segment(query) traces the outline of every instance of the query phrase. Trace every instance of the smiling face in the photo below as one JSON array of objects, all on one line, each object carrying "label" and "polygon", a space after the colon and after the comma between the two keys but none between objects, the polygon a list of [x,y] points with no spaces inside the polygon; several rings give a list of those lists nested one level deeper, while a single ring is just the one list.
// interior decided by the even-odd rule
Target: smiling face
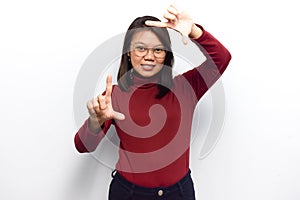
[{"label": "smiling face", "polygon": [[128,54],[131,60],[131,63],[135,71],[139,74],[144,77],[150,77],[155,75],[159,72],[160,72],[163,67],[164,62],[166,53],[163,45],[157,36],[152,32],[148,30],[144,30],[146,31],[141,31],[134,34],[131,41],[130,51]]}]

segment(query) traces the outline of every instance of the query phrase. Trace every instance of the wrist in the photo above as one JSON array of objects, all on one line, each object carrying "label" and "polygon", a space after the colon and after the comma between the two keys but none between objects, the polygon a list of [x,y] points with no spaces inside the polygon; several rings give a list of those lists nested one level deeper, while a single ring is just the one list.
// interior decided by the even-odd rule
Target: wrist
[{"label": "wrist", "polygon": [[101,129],[101,127],[103,123],[101,123],[97,120],[99,119],[92,119],[91,116],[88,120],[88,127],[90,131],[94,133],[98,133]]},{"label": "wrist", "polygon": [[193,39],[197,39],[200,38],[203,33],[202,29],[195,24],[194,23],[191,29],[191,33],[190,31],[189,37]]}]

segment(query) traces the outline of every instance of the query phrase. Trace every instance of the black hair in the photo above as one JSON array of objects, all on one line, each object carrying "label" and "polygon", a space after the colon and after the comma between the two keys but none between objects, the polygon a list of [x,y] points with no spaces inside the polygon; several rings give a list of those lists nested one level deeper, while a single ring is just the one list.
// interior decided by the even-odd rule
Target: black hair
[{"label": "black hair", "polygon": [[130,52],[130,47],[131,41],[135,33],[143,31],[150,31],[156,35],[164,46],[166,50],[166,54],[163,67],[160,72],[159,82],[157,86],[159,91],[156,97],[161,98],[170,91],[170,89],[173,85],[172,69],[174,60],[173,52],[171,50],[171,42],[169,34],[166,28],[162,28],[149,26],[145,25],[145,21],[149,20],[154,21],[161,21],[157,18],[152,16],[142,16],[144,17],[139,17],[134,20],[129,27],[125,35],[121,60],[117,78],[119,87],[123,91],[128,91],[129,87],[133,84],[128,72],[133,68],[131,63],[129,59],[128,52]]}]

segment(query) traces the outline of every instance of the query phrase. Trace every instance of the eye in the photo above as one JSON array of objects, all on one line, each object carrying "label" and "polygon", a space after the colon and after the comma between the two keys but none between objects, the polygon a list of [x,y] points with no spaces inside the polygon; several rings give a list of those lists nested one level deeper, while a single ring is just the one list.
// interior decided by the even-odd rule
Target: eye
[{"label": "eye", "polygon": [[156,48],[154,49],[156,53],[160,53],[164,51],[164,49],[162,48]]},{"label": "eye", "polygon": [[161,48],[156,48],[154,49],[156,53],[159,53],[163,51],[163,49]]},{"label": "eye", "polygon": [[141,46],[137,46],[134,48],[138,51],[143,52],[146,50],[145,47]]}]

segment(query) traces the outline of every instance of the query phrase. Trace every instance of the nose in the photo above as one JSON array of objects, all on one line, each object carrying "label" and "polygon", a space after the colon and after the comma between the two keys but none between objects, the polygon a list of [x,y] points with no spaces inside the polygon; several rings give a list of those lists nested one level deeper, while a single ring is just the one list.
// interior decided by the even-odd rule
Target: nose
[{"label": "nose", "polygon": [[147,52],[146,56],[145,54],[145,59],[154,60],[154,53],[153,49],[148,49]]}]

